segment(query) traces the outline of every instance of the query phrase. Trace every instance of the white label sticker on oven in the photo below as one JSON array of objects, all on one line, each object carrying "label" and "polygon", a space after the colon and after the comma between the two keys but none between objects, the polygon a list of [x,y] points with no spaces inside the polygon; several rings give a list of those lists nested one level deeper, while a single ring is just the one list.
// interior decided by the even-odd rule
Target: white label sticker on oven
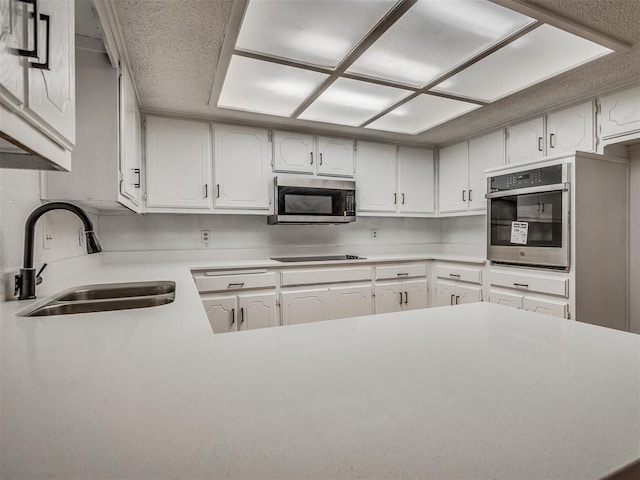
[{"label": "white label sticker on oven", "polygon": [[527,244],[528,234],[528,222],[519,222],[513,221],[511,228],[511,243],[524,245]]}]

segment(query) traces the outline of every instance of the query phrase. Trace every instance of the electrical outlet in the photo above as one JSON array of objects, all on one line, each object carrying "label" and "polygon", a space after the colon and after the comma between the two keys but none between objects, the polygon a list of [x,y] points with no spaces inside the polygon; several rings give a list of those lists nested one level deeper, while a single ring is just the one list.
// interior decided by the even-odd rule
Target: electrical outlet
[{"label": "electrical outlet", "polygon": [[371,229],[371,238],[375,240],[376,239],[378,238],[378,230],[376,229]]},{"label": "electrical outlet", "polygon": [[210,241],[211,236],[210,234],[210,230],[202,230],[201,233],[201,242],[204,244],[208,244]]},{"label": "electrical outlet", "polygon": [[51,249],[53,245],[53,242],[54,238],[53,233],[48,224],[45,220],[43,223],[43,231],[42,229],[43,235],[43,248],[46,249]]}]

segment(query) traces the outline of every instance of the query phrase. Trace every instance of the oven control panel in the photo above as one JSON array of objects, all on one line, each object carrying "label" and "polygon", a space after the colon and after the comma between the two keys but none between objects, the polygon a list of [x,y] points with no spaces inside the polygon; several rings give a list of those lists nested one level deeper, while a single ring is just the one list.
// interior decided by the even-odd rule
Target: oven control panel
[{"label": "oven control panel", "polygon": [[540,186],[552,185],[562,183],[563,165],[559,164],[557,165],[549,166],[523,171],[500,175],[489,178],[489,192],[495,192]]}]

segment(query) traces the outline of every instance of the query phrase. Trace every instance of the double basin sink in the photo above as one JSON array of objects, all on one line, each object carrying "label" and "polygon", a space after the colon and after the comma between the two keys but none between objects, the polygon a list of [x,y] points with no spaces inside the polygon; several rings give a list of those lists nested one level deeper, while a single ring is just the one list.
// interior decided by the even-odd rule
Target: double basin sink
[{"label": "double basin sink", "polygon": [[142,308],[163,305],[173,302],[175,298],[175,281],[152,281],[150,282],[131,282],[87,285],[72,287],[56,294],[44,303],[31,306],[17,315],[28,317],[76,314]]}]

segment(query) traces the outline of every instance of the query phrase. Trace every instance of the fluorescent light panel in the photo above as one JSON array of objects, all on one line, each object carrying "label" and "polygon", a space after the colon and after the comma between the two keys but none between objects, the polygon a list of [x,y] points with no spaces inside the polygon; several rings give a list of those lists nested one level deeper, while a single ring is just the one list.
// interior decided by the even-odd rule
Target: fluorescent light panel
[{"label": "fluorescent light panel", "polygon": [[425,85],[439,76],[535,21],[531,18],[484,0],[422,0],[415,5],[384,34],[361,56],[355,61],[348,71],[376,78],[380,78],[418,87]]},{"label": "fluorescent light panel", "polygon": [[545,24],[497,51],[433,88],[434,91],[491,102],[499,99],[612,52],[610,49],[552,26]]},{"label": "fluorescent light panel", "polygon": [[409,101],[371,123],[366,128],[409,134],[416,134],[476,109],[481,105],[431,95],[423,94]]},{"label": "fluorescent light panel", "polygon": [[237,49],[257,52],[292,60],[329,67],[335,67],[394,5],[397,0],[351,0],[347,1],[287,0],[250,0],[245,13],[236,45]]},{"label": "fluorescent light panel", "polygon": [[411,93],[405,90],[344,78],[339,78],[312,103],[298,118],[304,119],[353,126],[357,126],[363,123],[373,116]]},{"label": "fluorescent light panel", "polygon": [[282,116],[290,116],[298,106],[328,75],[316,72],[233,55],[230,64],[219,99],[218,106],[223,107]]}]

